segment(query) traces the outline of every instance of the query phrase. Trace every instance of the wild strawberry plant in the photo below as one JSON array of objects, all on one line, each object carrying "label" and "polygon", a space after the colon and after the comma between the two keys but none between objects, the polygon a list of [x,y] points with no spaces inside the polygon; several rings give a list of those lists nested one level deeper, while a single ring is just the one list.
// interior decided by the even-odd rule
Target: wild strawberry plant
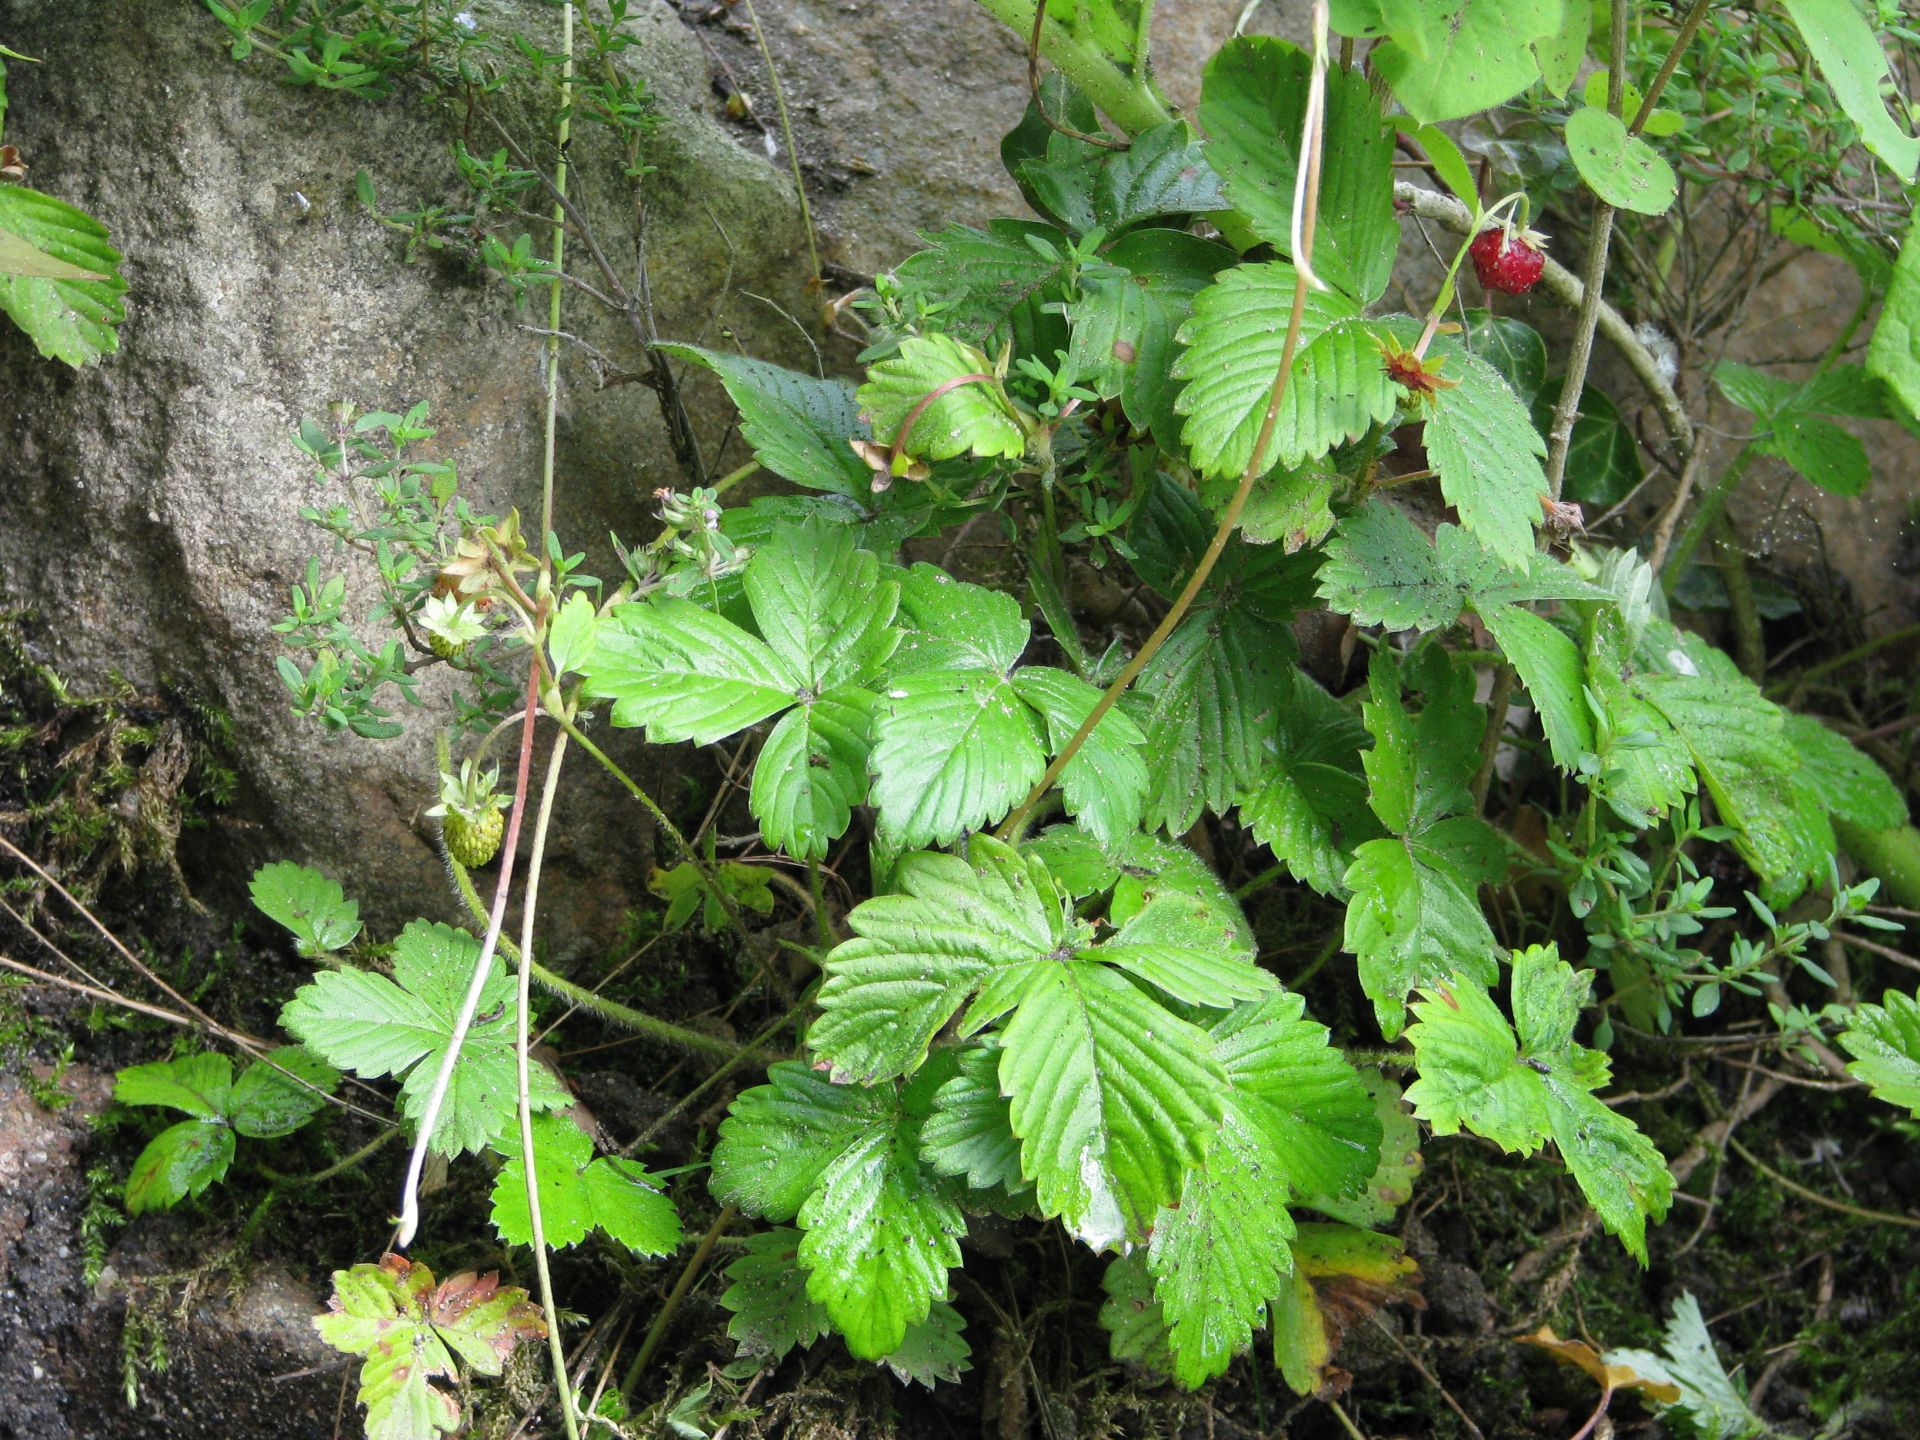
[{"label": "wild strawberry plant", "polygon": [[[658,881],[671,917],[735,935],[749,984],[773,986],[766,880],[683,829],[594,739],[606,726],[750,757],[744,800],[759,854],[802,873],[818,944],[779,940],[806,972],[805,994],[745,1055],[787,1052],[733,1099],[706,1158],[713,1198],[762,1224],[726,1269],[733,1333],[748,1354],[776,1358],[825,1336],[928,1385],[967,1365],[954,1279],[978,1216],[1047,1221],[1109,1261],[1103,1312],[1114,1354],[1199,1386],[1269,1329],[1287,1383],[1305,1394],[1327,1383],[1351,1294],[1409,1294],[1415,1269],[1387,1228],[1419,1175],[1419,1128],[1558,1159],[1600,1222],[1641,1262],[1675,1192],[1666,1157],[1608,1096],[1619,1029],[1668,1031],[1738,995],[1763,1000],[1787,1053],[1851,1053],[1850,1074],[1920,1115],[1920,1031],[1913,999],[1842,1000],[1821,947],[1874,927],[1874,880],[1842,881],[1841,839],[1901,831],[1906,800],[1872,759],[1819,719],[1783,710],[1743,663],[1677,623],[1667,600],[1740,479],[1746,448],[1688,509],[1701,440],[1653,347],[1605,301],[1611,237],[1654,223],[1692,185],[1721,99],[1676,76],[1709,14],[1616,4],[1605,28],[1584,0],[1317,8],[1311,44],[1238,36],[1211,59],[1197,113],[1176,115],[1151,82],[1141,1],[982,0],[1056,66],[1001,151],[1033,214],[938,230],[861,301],[862,375],[842,382],[686,344],[646,352],[712,373],[734,402],[751,465],[662,498],[663,531],[599,581],[542,525],[470,512],[449,462],[418,460],[424,410],[303,426],[299,447],[348,495],[310,518],[374,563],[393,640],[370,645],[342,581],[314,567],[295,589],[282,670],[303,714],[370,739],[396,732],[419,670],[444,664],[469,679],[444,746],[439,804],[450,868],[478,932],[416,922],[372,969],[345,897],[297,866],[262,872],[261,903],[324,969],[281,1016],[310,1053],[365,1080],[394,1078],[415,1143],[399,1243],[413,1238],[422,1156],[495,1151],[494,1226],[537,1260],[598,1230],[638,1254],[667,1254],[682,1237],[662,1183],[576,1124],[561,1080],[528,1055],[530,980],[615,1023],[740,1063],[734,1047],[584,992],[537,961],[537,882],[567,747],[606,765],[652,814],[677,864]],[[1749,444],[1833,491],[1865,485],[1865,451],[1830,416],[1917,422],[1920,251],[1789,195],[1774,229],[1851,252],[1884,312],[1862,368],[1827,357],[1809,380],[1722,365],[1715,382],[1764,426]],[[1912,184],[1920,149],[1880,100],[1886,41],[1844,0],[1793,0],[1769,21],[1812,62],[1826,127]],[[1379,1032],[1333,1036],[1263,950],[1242,901],[1279,895],[1326,934]],[[278,46],[299,82],[374,88],[318,18],[280,35],[259,6],[216,12],[241,41]],[[1616,546],[1581,537],[1582,505],[1618,501],[1647,473],[1641,450],[1680,484],[1666,524]],[[1587,375],[1596,334],[1623,353],[1660,435],[1643,447]],[[1485,297],[1551,293],[1577,312],[1564,360],[1516,314],[1465,307],[1467,260]],[[396,1388],[371,1358],[363,1398],[446,1429],[438,1362]],[[392,1258],[337,1300],[419,1328],[416,1281]],[[990,584],[945,561],[974,527],[1003,538],[1018,564]],[[504,156],[462,171],[488,193],[560,186]],[[520,944],[502,934],[507,895],[525,863]],[[729,488],[757,469],[788,483],[730,504]],[[531,780],[536,726],[557,732],[543,782]],[[1416,266],[1409,217],[1438,249],[1439,272]],[[519,245],[513,287],[553,283]],[[367,1335],[331,1317],[329,1339],[364,1352]],[[858,886],[842,916],[821,877]],[[1395,179],[1396,152],[1416,159],[1425,184]],[[497,861],[491,906],[469,872]],[[1584,285],[1550,256],[1584,250]]]}]

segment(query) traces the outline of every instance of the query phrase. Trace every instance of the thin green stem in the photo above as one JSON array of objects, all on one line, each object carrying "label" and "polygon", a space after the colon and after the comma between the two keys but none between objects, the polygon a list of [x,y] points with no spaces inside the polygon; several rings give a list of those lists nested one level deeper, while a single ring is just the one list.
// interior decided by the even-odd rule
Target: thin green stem
[{"label": "thin green stem", "polygon": [[776,66],[752,0],[745,0],[745,6],[761,56],[766,66],[799,203],[808,246],[813,282],[817,288],[824,283],[816,238],[788,109]]},{"label": "thin green stem", "polygon": [[1763,1161],[1730,1133],[1726,1138],[1730,1147],[1756,1169],[1790,1192],[1831,1210],[1871,1222],[1920,1229],[1920,1218],[1896,1213],[1867,1209],[1828,1197],[1789,1178]]},{"label": "thin green stem", "polygon": [[[1260,427],[1247,466],[1204,554],[1178,597],[1146,641],[1104,693],[1019,806],[1007,818],[997,832],[1002,840],[1013,837],[1104,717],[1183,620],[1209,578],[1240,519],[1256,480],[1265,471],[1265,462],[1299,346],[1309,281],[1312,243],[1317,218],[1324,102],[1316,105],[1309,100],[1303,147],[1307,168],[1303,194],[1300,243],[1296,246],[1294,291],[1283,351]],[[1315,65],[1317,73],[1325,65],[1326,0],[1317,0],[1313,10],[1316,28]]]},{"label": "thin green stem", "polygon": [[1790,680],[1781,682],[1769,689],[1769,696],[1779,695],[1797,686],[1851,665],[1893,646],[1920,639],[1920,623],[1892,631],[1870,640],[1839,655],[1800,672]]},{"label": "thin green stem", "polygon": [[1757,682],[1764,676],[1766,661],[1760,618],[1745,555],[1739,546],[1729,521],[1723,512],[1714,528],[1714,548],[1728,600],[1732,622],[1735,656],[1742,672]]},{"label": "thin green stem", "polygon": [[[1075,26],[1062,23],[1049,14],[1042,28],[1039,48],[1046,58],[1062,71],[1088,99],[1130,135],[1176,118],[1146,75],[1137,74],[1115,63],[1093,37],[1081,35]],[[1032,31],[1038,6],[1035,0],[980,0],[986,10],[1022,38]]]},{"label": "thin green stem", "polygon": [[620,1387],[623,1396],[631,1396],[647,1364],[663,1339],[668,1325],[724,1232],[738,1216],[737,1208],[730,1205],[721,1211],[684,1267],[673,1289],[663,1303],[622,1379]]},{"label": "thin green stem", "polygon": [[288,1175],[264,1165],[255,1166],[259,1173],[273,1184],[306,1187],[319,1185],[346,1171],[358,1167],[402,1131],[396,1126],[381,1131],[370,1141],[333,1164],[319,1171],[308,1174]]},{"label": "thin green stem", "polygon": [[[549,299],[546,385],[547,389],[543,452],[541,525],[538,543],[543,580],[549,576],[551,565],[548,538],[552,533],[556,462],[557,402],[559,382],[562,286],[553,285]],[[554,272],[564,272],[567,211],[565,203],[568,180],[568,160],[574,67],[573,44],[573,3],[563,5],[562,30],[563,65],[561,75],[561,108],[556,127],[557,156],[552,184],[555,194],[551,262]]]},{"label": "thin green stem", "polygon": [[1510,700],[1516,681],[1516,672],[1511,664],[1502,663],[1494,673],[1485,727],[1483,731],[1479,764],[1471,784],[1471,791],[1476,813],[1483,813],[1495,770],[1500,742],[1504,733]]},{"label": "thin green stem", "polygon": [[1693,554],[1722,512],[1727,499],[1738,485],[1757,451],[1750,443],[1742,446],[1714,486],[1702,500],[1681,536],[1666,556],[1661,573],[1662,589],[1671,597]]}]

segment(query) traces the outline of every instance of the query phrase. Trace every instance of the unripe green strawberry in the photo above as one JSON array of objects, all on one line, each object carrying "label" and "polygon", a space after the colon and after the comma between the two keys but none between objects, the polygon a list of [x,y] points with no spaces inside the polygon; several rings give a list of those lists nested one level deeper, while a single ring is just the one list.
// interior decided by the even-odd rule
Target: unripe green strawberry
[{"label": "unripe green strawberry", "polygon": [[428,632],[428,644],[434,654],[444,660],[455,660],[466,647],[438,633]]},{"label": "unripe green strawberry", "polygon": [[472,869],[486,865],[496,856],[501,844],[505,827],[505,817],[498,809],[488,809],[472,819],[462,810],[449,810],[442,820],[442,833],[449,855],[465,868]]}]

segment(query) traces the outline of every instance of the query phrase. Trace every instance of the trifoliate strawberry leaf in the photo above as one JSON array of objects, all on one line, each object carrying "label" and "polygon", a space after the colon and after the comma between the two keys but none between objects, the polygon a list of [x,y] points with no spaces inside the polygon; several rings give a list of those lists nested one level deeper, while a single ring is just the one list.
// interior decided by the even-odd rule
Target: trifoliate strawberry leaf
[{"label": "trifoliate strawberry leaf", "polygon": [[[542,1236],[549,1248],[565,1248],[578,1243],[597,1226],[638,1254],[657,1256],[671,1253],[680,1243],[681,1225],[673,1204],[641,1166],[609,1157],[595,1158],[593,1141],[568,1114],[546,1114],[533,1116],[534,1154],[541,1198]],[[492,1186],[491,1218],[501,1238],[509,1244],[532,1245],[533,1239],[522,1152],[516,1126],[492,1143],[506,1159]]]},{"label": "trifoliate strawberry leaf", "polygon": [[60,277],[0,269],[0,308],[28,335],[42,355],[80,368],[118,349],[117,326],[125,316],[122,298],[128,287],[117,271],[122,257],[109,241],[107,228],[87,214],[58,199],[17,184],[0,184],[0,232],[25,242],[41,255],[88,273],[92,278]]},{"label": "trifoliate strawberry leaf", "polygon": [[1694,1295],[1684,1292],[1676,1302],[1664,1333],[1661,1353],[1629,1349],[1606,1351],[1604,1359],[1607,1366],[1624,1366],[1648,1380],[1672,1387],[1680,1393],[1678,1401],[1660,1404],[1663,1421],[1684,1417],[1688,1427],[1679,1433],[1701,1436],[1706,1440],[1772,1440],[1781,1433],[1753,1412],[1747,1397],[1736,1387],[1718,1356]]},{"label": "trifoliate strawberry leaf", "polygon": [[1174,406],[1180,386],[1171,374],[1177,351],[1175,336],[1191,314],[1193,301],[1236,258],[1228,247],[1179,231],[1148,228],[1122,237],[1104,251],[1102,260],[1126,273],[1086,277],[1081,284],[1081,298],[1071,306],[1072,340],[1070,353],[1083,383],[1107,399],[1119,395],[1125,415],[1137,430],[1150,431],[1167,449],[1178,448],[1181,419]]},{"label": "trifoliate strawberry leaf", "polygon": [[523,1288],[499,1286],[497,1275],[458,1274],[437,1285],[429,1268],[389,1253],[379,1264],[362,1264],[334,1273],[329,1312],[314,1318],[314,1326],[330,1347],[363,1358],[358,1402],[367,1408],[367,1440],[425,1440],[460,1429],[463,1414],[455,1393],[431,1383],[436,1379],[459,1380],[462,1368],[497,1377],[515,1346],[545,1336],[546,1320]]},{"label": "trifoliate strawberry leaf", "polygon": [[1904,796],[1884,770],[1872,759],[1844,737],[1813,717],[1782,711],[1785,736],[1801,760],[1796,779],[1810,789],[1820,806],[1836,818],[1874,831],[1907,824],[1908,811]]},{"label": "trifoliate strawberry leaf", "polygon": [[875,697],[865,690],[850,686],[798,704],[775,724],[755,762],[748,804],[766,843],[799,860],[824,860],[832,843],[847,831],[854,807],[866,802]]},{"label": "trifoliate strawberry leaf", "polygon": [[1875,1097],[1895,1106],[1905,1107],[1920,1119],[1920,1000],[1889,989],[1883,996],[1883,1005],[1857,1005],[1849,1024],[1838,1036],[1839,1043],[1855,1058],[1847,1067],[1850,1074],[1870,1087]]},{"label": "trifoliate strawberry leaf", "polygon": [[1007,678],[987,672],[908,674],[890,683],[875,704],[870,796],[879,812],[879,829],[897,849],[949,843],[964,833],[990,825],[1006,815],[1040,778],[1046,766],[1042,725]]},{"label": "trifoliate strawberry leaf", "polygon": [[[1044,300],[1056,297],[1066,273],[1066,237],[1055,227],[1028,221],[1004,219],[992,221],[985,231],[955,223],[928,238],[931,247],[909,256],[893,273],[904,294],[933,307],[941,329],[975,345],[988,346],[1033,323]],[[877,414],[862,388],[861,408]],[[891,423],[877,427],[890,440]]]},{"label": "trifoliate strawberry leaf", "polygon": [[[871,417],[876,444],[899,448],[901,454],[934,462],[965,455],[1018,460],[1026,449],[1026,434],[985,354],[943,333],[906,338],[897,354],[874,365],[858,394],[862,411]],[[912,421],[903,443],[897,433]]]},{"label": "trifoliate strawberry leaf", "polygon": [[1389,38],[1374,47],[1371,64],[1408,112],[1425,124],[1453,119],[1495,106],[1525,90],[1541,75],[1532,44],[1557,35],[1562,17],[1561,0],[1444,0],[1429,4],[1395,4],[1387,24]]},{"label": "trifoliate strawberry leaf", "polygon": [[1286,1203],[1305,1194],[1354,1194],[1375,1166],[1381,1133],[1372,1102],[1353,1067],[1330,1045],[1326,1029],[1303,1018],[1304,1002],[1298,995],[1276,995],[1237,1008],[1213,1027],[1214,1053],[1226,1072],[1229,1086],[1222,1126],[1203,1164],[1187,1173],[1179,1205],[1160,1215],[1148,1254],[1175,1359],[1175,1377],[1191,1388],[1224,1371],[1231,1358],[1248,1344],[1269,1297],[1277,1293],[1291,1264],[1289,1246],[1294,1229]]},{"label": "trifoliate strawberry leaf", "polygon": [[679,344],[660,344],[658,351],[696,363],[716,374],[739,411],[742,436],[765,468],[799,485],[863,500],[870,494],[871,472],[847,442],[871,436],[860,415],[853,388],[842,381],[815,377],[746,358]]},{"label": "trifoliate strawberry leaf", "polygon": [[1372,1096],[1375,1114],[1382,1128],[1378,1162],[1359,1195],[1350,1197],[1315,1194],[1303,1196],[1300,1202],[1324,1215],[1361,1228],[1383,1226],[1410,1200],[1414,1183],[1424,1167],[1420,1149],[1420,1127],[1403,1100],[1401,1088],[1395,1081],[1376,1071],[1362,1071],[1360,1079]]},{"label": "trifoliate strawberry leaf", "polygon": [[1000,1092],[998,1076],[1000,1057],[998,1044],[989,1041],[969,1044],[959,1049],[955,1074],[937,1088],[921,1133],[921,1157],[931,1168],[944,1175],[964,1175],[972,1192],[1000,1188],[1012,1195],[1028,1188],[1020,1170],[1020,1145],[1011,1127],[1009,1102]]},{"label": "trifoliate strawberry leaf", "polygon": [[357,903],[347,900],[339,884],[317,872],[291,862],[275,862],[255,872],[249,889],[255,907],[294,934],[299,954],[310,959],[342,949],[359,934],[361,927]]},{"label": "trifoliate strawberry leaf", "polygon": [[1872,473],[1865,448],[1858,438],[1819,413],[1831,405],[1836,413],[1853,414],[1870,407],[1861,404],[1857,388],[1823,375],[1798,385],[1737,362],[1723,362],[1714,368],[1713,379],[1729,400],[1756,415],[1761,433],[1752,444],[1756,452],[1778,457],[1815,485],[1836,494],[1855,495],[1865,489]]},{"label": "trifoliate strawberry leaf", "polygon": [[1527,410],[1497,371],[1482,358],[1454,346],[1435,348],[1445,356],[1445,377],[1454,383],[1436,394],[1423,432],[1427,451],[1445,499],[1456,508],[1463,525],[1494,555],[1525,574],[1534,555],[1534,529],[1542,519],[1541,500],[1549,491],[1541,462],[1547,452],[1545,442],[1533,427]]},{"label": "trifoliate strawberry leaf", "polygon": [[936,566],[920,563],[897,575],[900,586],[899,627],[904,634],[889,668],[892,675],[979,670],[1002,676],[1013,670],[1031,639],[1031,627],[1017,598],[1006,592],[957,580]]},{"label": "trifoliate strawberry leaf", "polygon": [[187,1198],[198,1195],[225,1176],[235,1151],[234,1131],[223,1121],[184,1120],[163,1130],[142,1150],[129,1171],[123,1197],[129,1214],[136,1215],[149,1210],[168,1208]]},{"label": "trifoliate strawberry leaf", "polygon": [[1110,1334],[1110,1352],[1113,1359],[1161,1374],[1171,1374],[1175,1365],[1168,1343],[1168,1327],[1161,1305],[1155,1297],[1155,1284],[1143,1251],[1137,1250],[1113,1258],[1103,1274],[1102,1286],[1106,1296],[1099,1313],[1100,1323]]},{"label": "trifoliate strawberry leaf", "polygon": [[1145,758],[1150,781],[1145,824],[1182,835],[1206,809],[1221,814],[1260,776],[1272,749],[1280,708],[1289,690],[1293,654],[1284,629],[1242,595],[1239,603],[1198,605],[1155,655],[1124,703],[1146,738]]},{"label": "trifoliate strawberry leaf", "polygon": [[[417,1123],[422,1116],[481,950],[473,936],[445,925],[414,921],[393,943],[393,978],[355,969],[324,972],[299,990],[282,1010],[281,1024],[327,1062],[370,1080],[391,1074],[401,1078],[402,1112]],[[479,1149],[514,1120],[517,1090],[511,982],[497,962],[482,989],[477,1015],[454,1066],[431,1146],[436,1152],[450,1156]],[[530,1071],[531,1101],[539,1111],[569,1107],[573,1099],[545,1066]]]},{"label": "trifoliate strawberry leaf", "polygon": [[1442,1136],[1467,1128],[1511,1152],[1531,1154],[1551,1137],[1601,1220],[1642,1263],[1646,1263],[1645,1230],[1647,1218],[1662,1219],[1670,1203],[1674,1181],[1657,1149],[1629,1120],[1600,1102],[1593,1093],[1610,1079],[1606,1055],[1574,1043],[1571,1033],[1591,990],[1592,972],[1574,972],[1551,945],[1530,947],[1514,956],[1512,986],[1514,1027],[1510,1027],[1485,988],[1466,977],[1425,988],[1427,997],[1413,1006],[1419,1021],[1407,1031],[1417,1058],[1419,1078],[1406,1092],[1416,1114]]},{"label": "trifoliate strawberry leaf", "polygon": [[[1132,943],[1159,942],[1192,949],[1207,949],[1251,967],[1258,949],[1251,927],[1237,900],[1205,861],[1185,845],[1153,835],[1135,834],[1110,850],[1117,871],[1112,880],[1086,888],[1070,887],[1076,896],[1112,887],[1107,923],[1120,928],[1115,940],[1125,936]],[[1265,988],[1265,979],[1256,975],[1256,983]]]},{"label": "trifoliate strawberry leaf", "polygon": [[[1290,254],[1293,209],[1312,58],[1293,44],[1273,38],[1242,36],[1222,46],[1206,67],[1199,118],[1208,136],[1206,155],[1221,177],[1230,200],[1259,238]],[[1364,304],[1377,300],[1387,287],[1400,234],[1392,203],[1393,133],[1365,76],[1356,70],[1334,66],[1326,76],[1319,219],[1313,237],[1312,267],[1323,279]]]},{"label": "trifoliate strawberry leaf", "polygon": [[733,1313],[727,1329],[744,1356],[764,1356],[776,1363],[797,1346],[806,1347],[829,1332],[830,1324],[825,1308],[807,1295],[807,1272],[797,1261],[801,1232],[783,1225],[748,1237],[746,1252],[723,1272],[731,1283],[721,1301]]},{"label": "trifoliate strawberry leaf", "polygon": [[1168,121],[1139,132],[1125,149],[1115,150],[1074,143],[1064,135],[1062,149],[1072,149],[1074,158],[1022,161],[1017,178],[1032,189],[1043,211],[1053,213],[1078,235],[1100,229],[1110,237],[1149,219],[1210,213],[1229,207],[1201,146],[1182,122]]},{"label": "trifoliate strawberry leaf", "polygon": [[667,933],[678,933],[699,913],[703,930],[710,934],[726,929],[731,921],[724,897],[731,897],[737,910],[747,914],[770,914],[774,904],[767,867],[738,861],[721,861],[703,866],[684,860],[671,867],[656,867],[649,875],[648,890],[668,903],[661,925]]},{"label": "trifoliate strawberry leaf", "polygon": [[950,1303],[943,1299],[934,1302],[926,1318],[910,1326],[900,1344],[883,1358],[883,1362],[902,1383],[919,1383],[931,1391],[939,1382],[954,1383],[969,1367],[971,1349],[963,1335],[964,1320]]},{"label": "trifoliate strawberry leaf", "polygon": [[1276,1365],[1291,1389],[1303,1396],[1330,1392],[1346,1383],[1333,1361],[1348,1329],[1387,1303],[1398,1300],[1420,1306],[1418,1267],[1396,1238],[1343,1225],[1300,1224],[1293,1241],[1293,1268],[1268,1304]]},{"label": "trifoliate strawberry leaf", "polygon": [[1360,720],[1301,671],[1294,672],[1291,699],[1280,707],[1277,752],[1263,769],[1259,782],[1240,798],[1240,819],[1294,876],[1325,895],[1339,893],[1355,847],[1382,834],[1369,805],[1360,755],[1369,738]]},{"label": "trifoliate strawberry leaf", "polygon": [[[1147,798],[1149,778],[1143,751],[1145,737],[1131,719],[1115,707],[1105,714],[1058,779],[1067,812],[1103,843],[1115,843],[1138,829]],[[1050,667],[1027,667],[1012,675],[1013,688],[1045,721],[1050,753],[1057,754],[1069,742],[1100,698],[1100,691],[1080,678]]]},{"label": "trifoliate strawberry leaf", "polygon": [[[1186,419],[1181,435],[1195,469],[1210,477],[1237,480],[1248,466],[1284,351],[1295,284],[1294,268],[1278,261],[1235,266],[1194,298],[1192,315],[1177,337],[1187,349],[1173,367],[1173,377],[1186,383],[1174,406]],[[1398,403],[1398,390],[1387,377],[1378,339],[1353,302],[1332,291],[1310,291],[1305,304],[1298,351],[1260,473],[1279,465],[1295,466],[1365,432],[1370,424],[1391,417]]]},{"label": "trifoliate strawberry leaf", "polygon": [[1346,917],[1345,944],[1357,957],[1362,987],[1374,1002],[1382,1032],[1390,1041],[1400,1033],[1408,991],[1453,974],[1469,975],[1491,984],[1497,977],[1493,937],[1477,901],[1477,884],[1499,872],[1501,847],[1489,827],[1472,814],[1467,782],[1476,764],[1483,718],[1473,699],[1471,672],[1450,665],[1443,652],[1429,650],[1415,675],[1428,694],[1417,720],[1409,715],[1401,698],[1399,672],[1383,652],[1376,652],[1369,680],[1371,698],[1363,707],[1364,722],[1376,743],[1360,757],[1368,778],[1370,806],[1390,836],[1358,845],[1342,883],[1353,893]]},{"label": "trifoliate strawberry leaf", "polygon": [[764,641],[690,601],[672,596],[619,606],[597,626],[595,647],[584,671],[589,695],[614,701],[611,719],[616,726],[646,726],[649,742],[661,744],[687,740],[706,745],[734,734],[791,705],[805,684]]},{"label": "trifoliate strawberry leaf", "polygon": [[918,1159],[919,1121],[905,1111],[893,1086],[861,1087],[836,1085],[797,1061],[771,1066],[768,1083],[737,1098],[714,1151],[713,1193],[748,1212],[778,1221],[796,1220],[804,1233],[796,1255],[809,1274],[807,1294],[822,1305],[856,1357],[878,1360],[901,1346],[909,1327],[926,1319],[932,1303],[946,1294],[948,1269],[960,1263],[959,1238],[966,1221]]}]

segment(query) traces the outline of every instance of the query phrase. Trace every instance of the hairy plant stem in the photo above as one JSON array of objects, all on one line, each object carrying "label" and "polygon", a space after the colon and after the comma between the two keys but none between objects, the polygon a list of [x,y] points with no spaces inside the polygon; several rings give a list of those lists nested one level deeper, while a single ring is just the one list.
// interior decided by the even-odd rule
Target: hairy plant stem
[{"label": "hairy plant stem", "polygon": [[1743,673],[1756,682],[1764,677],[1766,657],[1757,605],[1744,554],[1726,516],[1722,513],[1714,529],[1714,547],[1728,599],[1733,631],[1735,657]]},{"label": "hairy plant stem", "polygon": [[653,1321],[621,1380],[620,1389],[623,1396],[630,1397],[646,1367],[664,1337],[668,1325],[724,1232],[738,1216],[738,1209],[730,1204],[722,1210],[690,1256],[675,1284]]},{"label": "hairy plant stem", "polygon": [[404,1250],[416,1236],[419,1222],[418,1186],[431,1140],[461,1048],[469,1032],[499,944],[529,786],[535,726],[538,712],[538,666],[529,668],[526,703],[512,805],[500,856],[500,868],[481,952],[420,1119],[403,1186],[401,1214],[395,1244]]},{"label": "hairy plant stem", "polygon": [[1480,760],[1471,784],[1471,793],[1476,814],[1483,813],[1495,770],[1500,741],[1503,736],[1512,693],[1516,682],[1516,673],[1512,664],[1503,662],[1495,669],[1488,704],[1488,711],[1480,749]]},{"label": "hairy plant stem", "polygon": [[[1017,835],[1025,821],[1087,740],[1098,723],[1126,691],[1182,621],[1206,583],[1239,522],[1255,482],[1265,470],[1265,461],[1299,346],[1309,281],[1311,252],[1318,208],[1324,93],[1315,86],[1305,119],[1302,150],[1307,162],[1292,304],[1281,358],[1249,461],[1202,557],[1178,597],[1152,633],[1104,693],[1019,806],[1004,820],[997,833],[1003,841]],[[1316,38],[1314,62],[1317,73],[1326,63],[1327,0],[1316,0],[1313,11]]]},{"label": "hairy plant stem", "polygon": [[[1073,82],[1099,110],[1104,111],[1125,133],[1134,134],[1175,118],[1146,75],[1128,71],[1109,58],[1095,40],[1079,35],[1074,28],[1047,16],[1040,30],[1039,50]],[[1015,33],[1023,36],[1033,32],[1038,0],[980,0],[984,8]]]}]

